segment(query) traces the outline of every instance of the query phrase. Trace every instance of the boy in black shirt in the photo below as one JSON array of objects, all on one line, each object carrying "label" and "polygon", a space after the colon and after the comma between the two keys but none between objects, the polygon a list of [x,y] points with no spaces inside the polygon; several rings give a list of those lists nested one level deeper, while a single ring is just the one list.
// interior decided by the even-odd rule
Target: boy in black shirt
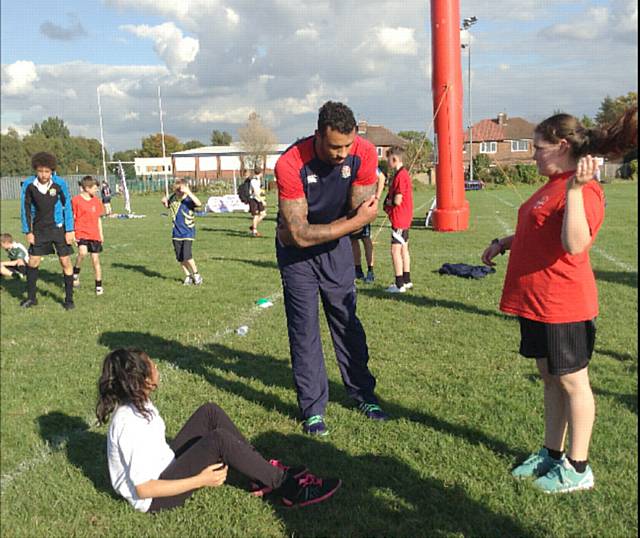
[{"label": "boy in black shirt", "polygon": [[36,293],[39,266],[42,256],[56,252],[63,270],[65,290],[65,300],[62,306],[68,310],[74,308],[73,295],[73,266],[70,256],[73,252],[72,244],[74,240],[74,224],[71,200],[66,182],[55,174],[57,162],[55,156],[41,151],[32,157],[32,167],[37,174],[26,179],[22,185],[21,196],[21,213],[22,227],[29,245],[29,260],[27,270],[27,298],[19,304],[26,309],[37,304]]}]

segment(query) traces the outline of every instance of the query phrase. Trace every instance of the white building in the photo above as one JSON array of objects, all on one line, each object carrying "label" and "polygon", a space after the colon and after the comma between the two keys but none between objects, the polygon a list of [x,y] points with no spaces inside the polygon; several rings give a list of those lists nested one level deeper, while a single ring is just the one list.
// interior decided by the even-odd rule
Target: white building
[{"label": "white building", "polygon": [[[172,153],[171,157],[173,164],[174,176],[198,179],[211,179],[230,178],[236,175],[244,176],[245,168],[244,158],[246,153],[240,146],[230,145],[228,146],[208,146]],[[288,144],[277,144],[267,153],[264,172],[272,172],[279,157],[289,146]]]}]

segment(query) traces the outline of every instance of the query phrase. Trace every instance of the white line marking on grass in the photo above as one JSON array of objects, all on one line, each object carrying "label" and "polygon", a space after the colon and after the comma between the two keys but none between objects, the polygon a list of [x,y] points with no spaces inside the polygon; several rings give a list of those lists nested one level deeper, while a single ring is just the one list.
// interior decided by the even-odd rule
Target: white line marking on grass
[{"label": "white line marking on grass", "polygon": [[596,246],[592,246],[591,250],[602,257],[606,259],[618,267],[622,269],[627,272],[636,272],[637,274],[637,269],[630,265],[624,262],[620,261],[610,254],[605,251],[601,248]]},{"label": "white line marking on grass", "polygon": [[492,196],[498,200],[505,205],[513,209],[515,209],[518,207],[517,206],[495,194],[492,193]]},{"label": "white line marking on grass", "polygon": [[[34,456],[18,464],[14,470],[8,473],[3,474],[0,478],[0,495],[4,494],[6,489],[10,483],[35,467],[45,462],[54,454],[64,449],[68,441],[77,435],[85,433],[93,429],[93,425],[87,428],[80,428],[68,431],[54,437],[49,441],[45,441],[37,447],[37,451]],[[93,422],[95,417],[85,418],[85,422],[89,424]]]},{"label": "white line marking on grass", "polygon": [[509,235],[513,235],[514,231],[502,218],[495,214],[495,218],[502,227],[505,233]]}]

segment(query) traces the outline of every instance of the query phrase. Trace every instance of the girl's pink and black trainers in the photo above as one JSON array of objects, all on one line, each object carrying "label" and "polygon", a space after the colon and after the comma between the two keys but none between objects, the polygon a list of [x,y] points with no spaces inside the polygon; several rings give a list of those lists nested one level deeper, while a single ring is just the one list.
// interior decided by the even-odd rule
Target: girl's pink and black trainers
[{"label": "girl's pink and black trainers", "polygon": [[333,478],[325,479],[320,478],[310,473],[307,473],[291,482],[284,484],[282,488],[282,501],[285,506],[290,507],[302,507],[322,502],[330,498],[338,489],[341,485],[341,480]]},{"label": "girl's pink and black trainers", "polygon": [[[273,466],[276,467],[288,473],[292,478],[297,479],[301,477],[308,472],[308,468],[304,465],[293,467],[286,466],[278,460],[273,459],[268,462]],[[259,482],[252,482],[250,485],[250,493],[254,496],[261,497],[272,492],[274,489]]]}]

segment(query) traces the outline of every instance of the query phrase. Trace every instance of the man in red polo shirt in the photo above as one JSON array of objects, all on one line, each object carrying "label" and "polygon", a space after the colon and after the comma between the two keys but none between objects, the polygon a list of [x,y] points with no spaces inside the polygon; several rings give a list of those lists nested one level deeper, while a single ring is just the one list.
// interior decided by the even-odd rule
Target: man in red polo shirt
[{"label": "man in red polo shirt", "polygon": [[320,337],[318,307],[318,294],[327,319],[343,381],[348,393],[367,417],[376,420],[386,419],[374,394],[375,379],[368,369],[368,351],[365,332],[356,314],[355,270],[349,235],[376,219],[377,213],[376,183],[377,155],[374,145],[357,136],[355,116],[345,104],[329,101],[320,108],[316,134],[294,144],[278,160],[275,171],[279,193],[278,229],[276,242],[277,258],[282,278],[294,381],[306,434],[326,435],[328,431],[324,422],[325,409],[328,402],[328,383]]},{"label": "man in red polo shirt", "polygon": [[413,287],[410,275],[409,232],[413,216],[413,190],[411,177],[403,164],[403,158],[404,150],[398,146],[394,146],[387,151],[387,158],[390,169],[395,172],[383,207],[389,216],[392,228],[391,241],[391,253],[395,277],[395,282],[386,291],[392,293],[403,293]]}]

